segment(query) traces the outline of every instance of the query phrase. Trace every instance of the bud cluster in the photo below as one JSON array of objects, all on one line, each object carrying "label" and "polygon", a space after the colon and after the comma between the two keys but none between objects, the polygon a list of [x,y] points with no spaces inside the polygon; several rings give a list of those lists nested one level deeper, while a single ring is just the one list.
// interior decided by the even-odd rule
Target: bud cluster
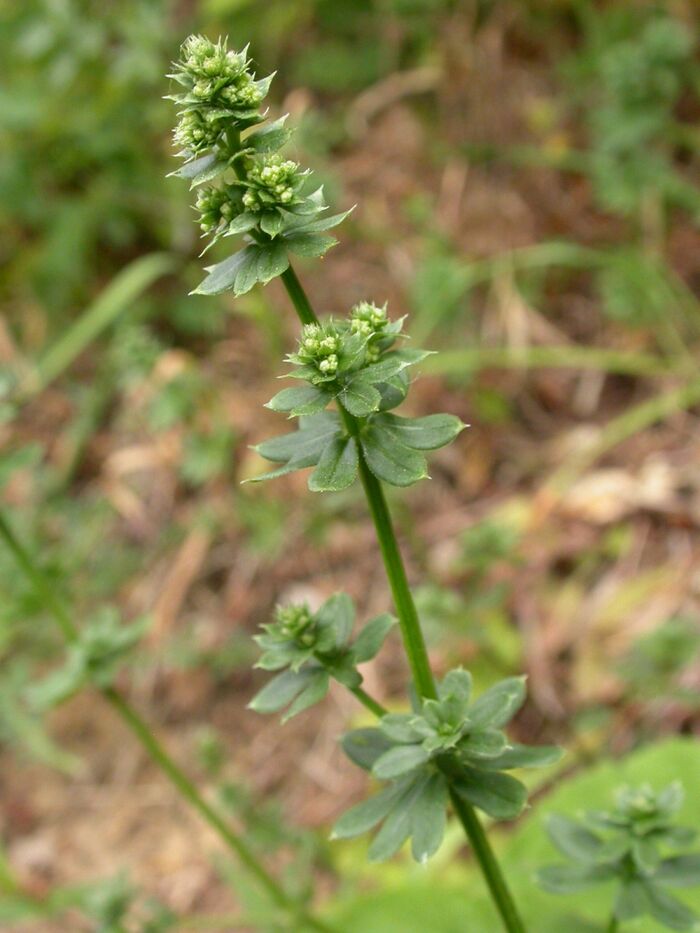
[{"label": "bud cluster", "polygon": [[339,355],[343,341],[343,334],[339,326],[332,321],[321,324],[308,324],[303,327],[302,333],[297,353],[293,355],[293,361],[301,365],[314,367],[324,379],[333,378],[338,371]]},{"label": "bud cluster", "polygon": [[202,106],[242,112],[257,108],[264,97],[264,87],[260,82],[256,82],[245,53],[228,50],[226,39],[220,39],[215,43],[202,36],[190,36],[182,47],[180,61],[176,63],[176,73],[172,76],[187,89],[188,93],[179,97],[179,102],[193,106]]},{"label": "bud cluster", "polygon": [[234,199],[232,201],[232,193],[227,187],[219,188],[213,186],[201,187],[197,193],[196,208],[200,213],[200,228],[205,233],[221,234],[236,214]]},{"label": "bud cluster", "polygon": [[243,203],[247,210],[256,212],[273,208],[288,206],[296,200],[296,196],[306,174],[299,172],[299,163],[284,159],[276,153],[259,158],[247,160],[245,182],[247,189],[243,197]]},{"label": "bud cluster", "polygon": [[379,357],[382,350],[391,344],[381,338],[387,337],[387,328],[390,323],[387,313],[386,305],[379,307],[367,301],[362,301],[351,309],[350,318],[350,328],[353,333],[357,333],[367,338],[366,356],[369,362],[375,362]]}]

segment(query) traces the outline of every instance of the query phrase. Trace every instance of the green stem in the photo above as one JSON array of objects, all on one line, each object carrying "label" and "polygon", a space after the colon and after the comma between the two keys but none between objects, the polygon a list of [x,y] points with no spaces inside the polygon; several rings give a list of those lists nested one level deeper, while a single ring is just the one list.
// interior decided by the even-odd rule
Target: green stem
[{"label": "green stem", "polygon": [[[201,816],[265,889],[275,904],[296,920],[321,933],[333,933],[332,928],[308,913],[305,908],[288,896],[273,876],[268,873],[244,840],[229,827],[224,817],[208,802],[162,746],[146,723],[120,693],[113,686],[99,689],[103,696],[116,711],[155,763],[180,794]],[[54,617],[68,643],[74,642],[79,636],[79,631],[31,555],[17,538],[2,512],[0,510],[0,535],[48,610]]]},{"label": "green stem", "polygon": [[619,929],[619,925],[618,921],[615,917],[611,917],[610,921],[606,929],[606,933],[616,933]]},{"label": "green stem", "polygon": [[360,703],[376,716],[380,718],[388,712],[380,703],[373,698],[361,687],[350,688],[350,692],[358,699]]},{"label": "green stem", "polygon": [[510,933],[525,933],[525,927],[520,917],[516,906],[483,828],[473,807],[464,801],[454,790],[450,788],[450,794],[453,806],[469,838],[470,842],[505,928]]},{"label": "green stem", "polygon": [[[405,648],[417,692],[424,698],[436,698],[437,692],[416,608],[408,583],[405,569],[381,483],[368,468],[358,443],[359,472],[375,528],[398,616]],[[498,910],[508,933],[524,933],[525,929],[476,812],[467,802],[452,794],[453,806],[469,840]],[[318,319],[291,265],[281,277],[302,324],[317,323]],[[339,410],[349,433],[357,439],[360,427],[359,422],[339,404]],[[372,711],[382,716],[384,710],[375,702],[361,691],[363,696],[354,693],[367,708],[380,707]]]}]

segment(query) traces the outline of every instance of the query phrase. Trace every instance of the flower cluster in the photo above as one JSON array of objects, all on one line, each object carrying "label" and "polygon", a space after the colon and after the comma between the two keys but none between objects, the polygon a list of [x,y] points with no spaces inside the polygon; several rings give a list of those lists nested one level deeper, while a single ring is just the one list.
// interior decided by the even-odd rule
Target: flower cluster
[{"label": "flower cluster", "polygon": [[279,206],[288,207],[301,201],[298,192],[308,172],[300,172],[298,163],[290,160],[284,160],[279,154],[271,154],[261,157],[245,161],[246,171],[244,183],[247,189],[243,197],[243,204],[249,211],[261,211]]},{"label": "flower cluster", "polygon": [[183,155],[188,158],[214,146],[225,129],[234,126],[239,129],[261,121],[258,108],[266,93],[271,79],[256,80],[250,69],[245,50],[241,52],[228,51],[226,39],[220,39],[215,43],[202,36],[190,36],[182,46],[180,60],[175,63],[175,72],[170,76],[183,87],[185,91],[171,96],[181,107],[179,124],[175,131],[175,142],[183,148]]},{"label": "flower cluster", "polygon": [[697,929],[700,922],[694,912],[664,889],[694,886],[700,883],[700,854],[672,855],[665,857],[664,850],[675,852],[693,842],[696,830],[674,824],[674,820],[683,802],[683,789],[677,781],[657,793],[648,785],[620,788],[613,808],[608,811],[595,810],[586,812],[581,823],[556,813],[547,822],[547,831],[554,845],[566,859],[566,863],[544,867],[538,874],[540,885],[549,892],[559,894],[574,893],[605,882],[617,881],[618,887],[612,913],[616,921],[623,922],[648,914],[665,926],[677,930]]},{"label": "flower cluster", "polygon": [[259,712],[273,712],[288,706],[287,719],[323,698],[327,691],[331,677],[353,690],[363,682],[356,666],[373,658],[380,649],[395,620],[388,614],[381,615],[368,622],[354,641],[350,642],[355,616],[354,604],[346,594],[338,594],[327,600],[315,614],[305,605],[291,605],[277,608],[275,622],[263,626],[263,633],[254,639],[264,651],[256,666],[269,671],[288,669],[274,678],[251,700],[250,707]]},{"label": "flower cluster", "polygon": [[196,207],[200,214],[200,229],[205,233],[221,234],[225,231],[236,213],[236,199],[241,200],[237,190],[232,191],[229,186],[221,187],[208,186],[200,188],[197,194]]},{"label": "flower cluster", "polygon": [[309,381],[313,384],[318,384],[335,379],[339,368],[339,353],[347,358],[346,327],[331,320],[323,324],[308,324],[303,327],[297,352],[288,356],[289,361],[299,366],[306,367],[316,371],[309,374]]}]

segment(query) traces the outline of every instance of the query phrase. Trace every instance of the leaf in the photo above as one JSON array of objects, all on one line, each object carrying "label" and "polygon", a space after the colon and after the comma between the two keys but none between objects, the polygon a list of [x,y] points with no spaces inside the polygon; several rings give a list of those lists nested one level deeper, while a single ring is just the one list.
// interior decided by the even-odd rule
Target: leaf
[{"label": "leaf", "polygon": [[362,448],[368,465],[377,478],[393,485],[403,487],[411,485],[428,476],[425,458],[420,454],[394,440],[371,421],[363,431],[361,437]]},{"label": "leaf", "polygon": [[554,894],[568,894],[582,891],[615,877],[616,873],[614,868],[608,865],[596,865],[584,866],[571,864],[546,866],[538,871],[536,876],[537,882],[544,890]]},{"label": "leaf", "polygon": [[492,729],[474,732],[459,742],[459,750],[468,757],[479,759],[479,764],[482,759],[493,759],[502,753],[508,745],[505,735],[498,730]]},{"label": "leaf", "polygon": [[522,783],[509,775],[496,772],[489,772],[463,765],[453,783],[453,789],[464,799],[497,820],[508,820],[516,818],[524,809],[527,799],[527,790]]},{"label": "leaf", "polygon": [[422,745],[399,745],[390,749],[378,758],[372,769],[372,773],[379,779],[386,780],[398,777],[426,763],[430,757],[430,753],[424,749]]},{"label": "leaf", "polygon": [[342,389],[339,395],[339,401],[351,414],[357,417],[364,417],[373,412],[378,410],[381,400],[381,394],[375,387],[360,377],[354,380]]},{"label": "leaf", "polygon": [[575,861],[583,861],[594,862],[600,853],[601,845],[601,839],[567,816],[552,813],[548,818],[546,824],[546,830],[553,843],[561,854]]},{"label": "leaf", "polygon": [[423,737],[414,727],[415,717],[413,714],[405,713],[389,713],[381,717],[380,724],[380,728],[383,734],[395,744],[400,743],[412,744],[421,741]]},{"label": "leaf", "polygon": [[389,614],[382,614],[369,621],[359,634],[353,643],[351,650],[355,663],[363,663],[374,658],[380,650],[389,631],[396,622],[395,618]]},{"label": "leaf", "polygon": [[391,414],[381,414],[374,419],[375,423],[380,423],[383,428],[389,431],[402,443],[406,446],[416,450],[433,450],[449,444],[466,426],[455,416],[447,414],[438,414],[417,418],[406,418]]},{"label": "leaf", "polygon": [[283,723],[321,700],[326,696],[329,686],[329,673],[321,668],[320,670],[314,670],[306,685],[302,691],[296,698],[282,718]]},{"label": "leaf", "polygon": [[243,144],[245,148],[251,148],[257,153],[262,154],[275,152],[288,142],[295,130],[285,127],[285,123],[289,115],[286,114],[276,120],[267,124],[263,128],[250,133],[245,139]]},{"label": "leaf", "polygon": [[506,724],[515,714],[522,705],[526,697],[526,677],[511,677],[498,682],[481,695],[469,708],[468,719],[472,726],[479,728],[485,727],[498,728]]},{"label": "leaf", "polygon": [[217,161],[217,155],[214,153],[210,153],[201,157],[186,163],[167,175],[170,177],[178,177],[191,180],[211,168]]},{"label": "leaf", "polygon": [[468,704],[471,694],[472,688],[472,677],[469,671],[459,668],[448,672],[442,680],[439,686],[438,691],[440,698],[455,697],[465,706]]},{"label": "leaf", "polygon": [[446,781],[442,774],[436,773],[430,776],[420,795],[415,800],[411,808],[411,824],[412,854],[417,861],[424,863],[438,851],[444,836],[446,825],[446,812],[448,797]]},{"label": "leaf", "polygon": [[308,483],[309,490],[314,492],[339,491],[349,487],[356,479],[358,468],[358,455],[355,439],[350,437],[338,437],[329,442],[323,451],[316,468],[309,478]]},{"label": "leaf", "polygon": [[281,462],[293,459],[304,466],[316,465],[324,447],[341,431],[338,416],[332,412],[322,412],[302,419],[298,430],[269,439],[252,448],[263,457],[272,461]]},{"label": "leaf", "polygon": [[346,211],[337,214],[319,218],[311,221],[303,221],[292,228],[290,234],[312,233],[316,233],[331,229],[340,224],[354,209],[354,207]]},{"label": "leaf", "polygon": [[321,257],[332,247],[338,243],[337,239],[330,235],[319,233],[293,233],[288,235],[284,236],[283,240],[286,247],[291,251],[299,255],[306,257]]},{"label": "leaf", "polygon": [[631,853],[635,863],[643,874],[650,873],[655,870],[659,863],[660,857],[656,842],[653,838],[646,837],[634,840],[631,849]]},{"label": "leaf", "polygon": [[413,804],[421,795],[427,782],[428,777],[420,774],[417,778],[402,787],[402,792],[396,801],[392,810],[386,818],[382,827],[371,844],[368,854],[370,861],[382,861],[392,857],[409,836],[411,831],[412,813]]},{"label": "leaf", "polygon": [[251,212],[243,212],[234,217],[229,224],[225,235],[228,236],[236,235],[247,232],[255,227],[258,222],[258,216]]},{"label": "leaf", "polygon": [[623,881],[618,891],[613,909],[613,916],[620,921],[630,920],[649,912],[649,903],[644,885],[636,877],[629,880]]},{"label": "leaf", "polygon": [[355,610],[353,602],[349,595],[345,593],[338,593],[330,597],[321,607],[315,615],[319,626],[332,629],[335,634],[334,645],[337,649],[346,645],[352,631],[355,617]]},{"label": "leaf", "polygon": [[377,759],[392,747],[392,743],[378,728],[367,727],[354,730],[344,735],[341,740],[341,746],[349,759],[364,770],[370,771]]},{"label": "leaf", "polygon": [[334,825],[331,834],[331,839],[338,839],[353,838],[371,829],[388,815],[401,792],[401,788],[396,786],[390,786],[373,796],[345,812]]},{"label": "leaf", "polygon": [[288,670],[272,679],[248,704],[248,708],[260,713],[270,713],[278,711],[289,704],[308,684],[313,672],[309,671],[296,672]]},{"label": "leaf", "polygon": [[528,746],[515,743],[496,758],[483,762],[480,767],[496,770],[508,770],[518,768],[528,768],[548,766],[555,763],[561,759],[564,753],[562,749],[556,746]]},{"label": "leaf", "polygon": [[689,854],[667,858],[662,861],[654,875],[655,880],[667,886],[680,888],[694,886],[700,884],[700,854]]},{"label": "leaf", "polygon": [[276,210],[265,210],[260,217],[260,229],[274,239],[280,233],[284,226],[284,217]]},{"label": "leaf", "polygon": [[309,385],[304,385],[283,389],[278,393],[264,406],[276,412],[288,412],[295,416],[306,414],[312,414],[322,410],[329,404],[330,396],[326,391],[318,387]]},{"label": "leaf", "polygon": [[215,295],[231,289],[237,297],[246,293],[258,282],[265,284],[273,278],[285,271],[290,264],[282,243],[276,242],[263,245],[249,245],[222,262],[207,268],[209,274],[191,294]]},{"label": "leaf", "polygon": [[645,886],[649,904],[649,912],[657,921],[674,930],[684,931],[697,929],[698,916],[678,899],[668,894],[657,885],[648,881]]}]

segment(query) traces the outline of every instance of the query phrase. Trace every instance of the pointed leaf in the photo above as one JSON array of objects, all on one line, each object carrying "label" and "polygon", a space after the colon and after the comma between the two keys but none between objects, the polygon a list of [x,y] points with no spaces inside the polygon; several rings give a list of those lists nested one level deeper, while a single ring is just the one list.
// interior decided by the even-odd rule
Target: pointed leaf
[{"label": "pointed leaf", "polygon": [[352,838],[362,834],[372,828],[387,816],[402,790],[393,785],[384,789],[379,793],[346,811],[333,826],[331,838],[336,839]]},{"label": "pointed leaf", "polygon": [[445,779],[442,774],[436,773],[430,776],[420,795],[415,800],[411,808],[411,824],[412,854],[417,861],[424,863],[437,852],[442,842],[446,827],[448,793]]},{"label": "pointed leaf", "polygon": [[356,478],[358,467],[358,457],[356,444],[354,438],[346,437],[339,437],[329,442],[323,451],[316,468],[309,478],[308,483],[309,490],[315,492],[340,491],[350,486]]},{"label": "pointed leaf", "polygon": [[382,827],[371,844],[368,854],[370,861],[383,861],[394,855],[406,840],[411,832],[412,812],[413,803],[422,793],[427,781],[427,776],[420,775],[406,786],[401,794],[395,802],[392,810],[386,818]]},{"label": "pointed leaf", "polygon": [[191,294],[215,295],[220,294],[228,289],[233,288],[240,271],[257,262],[256,247],[247,246],[227,259],[213,266],[207,268],[209,274],[197,287]]},{"label": "pointed leaf", "polygon": [[514,744],[496,758],[484,762],[479,766],[491,770],[509,770],[519,768],[530,768],[547,766],[558,762],[564,754],[562,749],[556,746],[530,746]]},{"label": "pointed leaf", "polygon": [[680,888],[700,885],[700,854],[689,854],[667,858],[662,861],[654,875],[654,879],[667,886]]},{"label": "pointed leaf", "polygon": [[260,713],[269,713],[278,711],[289,704],[309,683],[310,673],[305,671],[301,672],[286,671],[273,679],[248,703],[248,708]]},{"label": "pointed leaf", "polygon": [[293,233],[284,237],[284,243],[289,250],[299,255],[307,257],[320,257],[338,242],[335,237],[321,233]]},{"label": "pointed leaf", "polygon": [[401,776],[426,763],[430,757],[430,753],[420,745],[398,745],[381,755],[372,768],[372,773],[379,779],[386,780]]},{"label": "pointed leaf", "polygon": [[345,593],[339,593],[333,595],[324,603],[316,614],[316,618],[320,627],[332,629],[335,636],[333,644],[337,648],[343,648],[348,640],[352,631],[355,617],[355,610],[353,602],[349,595]]},{"label": "pointed leaf", "polygon": [[330,400],[329,394],[322,388],[310,385],[301,385],[281,390],[264,406],[277,412],[288,412],[295,416],[306,414],[312,414],[322,410],[327,406]]},{"label": "pointed leaf", "polygon": [[349,759],[364,770],[370,771],[377,759],[394,745],[379,729],[368,727],[354,730],[344,735],[341,740],[342,748]]},{"label": "pointed leaf", "polygon": [[333,215],[323,217],[310,221],[304,221],[294,226],[290,232],[295,234],[308,233],[316,233],[331,229],[340,224],[355,208],[350,208],[349,210]]},{"label": "pointed leaf", "polygon": [[397,439],[408,447],[417,450],[430,450],[442,447],[450,443],[466,426],[457,417],[447,414],[438,414],[417,418],[406,418],[391,414],[382,414],[374,420],[390,431]]},{"label": "pointed leaf", "polygon": [[477,759],[480,766],[482,759],[494,759],[505,750],[508,744],[505,736],[501,731],[493,729],[487,729],[472,733],[460,741],[459,746],[460,752],[470,758]]},{"label": "pointed leaf", "polygon": [[527,790],[522,783],[509,775],[498,772],[489,772],[467,766],[463,766],[453,784],[454,790],[464,799],[497,820],[508,820],[516,818],[524,809],[527,799]]},{"label": "pointed leaf", "polygon": [[623,881],[617,894],[613,910],[613,914],[616,919],[622,922],[633,919],[647,913],[649,909],[649,903],[645,887],[639,879],[634,878]]},{"label": "pointed leaf", "polygon": [[350,413],[357,417],[364,417],[378,409],[381,402],[381,394],[374,386],[360,377],[348,384],[339,394],[339,401]]},{"label": "pointed leaf", "polygon": [[396,622],[395,618],[389,614],[382,614],[369,621],[356,638],[352,645],[352,653],[355,663],[363,663],[374,658],[380,650],[389,631]]},{"label": "pointed leaf", "polygon": [[511,677],[497,683],[486,691],[473,703],[468,712],[468,720],[473,726],[478,728],[485,727],[498,728],[508,723],[525,701],[526,695],[526,677]]},{"label": "pointed leaf", "polygon": [[563,894],[576,893],[595,886],[616,876],[616,872],[614,868],[608,865],[585,865],[563,864],[544,867],[537,872],[537,882],[544,890],[554,894]]},{"label": "pointed leaf", "polygon": [[263,458],[280,463],[292,459],[307,466],[315,465],[329,441],[341,432],[337,415],[332,412],[322,412],[303,419],[300,423],[300,428],[296,431],[275,437],[261,443],[254,448]]},{"label": "pointed leaf", "polygon": [[394,440],[373,423],[370,423],[363,432],[361,439],[363,451],[368,465],[377,478],[396,486],[409,486],[428,476],[425,458],[420,454]]},{"label": "pointed leaf", "polygon": [[658,922],[674,930],[684,931],[689,930],[697,930],[698,916],[680,900],[668,894],[657,885],[650,882],[646,882],[646,891],[649,903],[649,912]]},{"label": "pointed leaf", "polygon": [[298,695],[285,714],[282,718],[283,723],[321,700],[326,696],[329,686],[329,676],[327,671],[321,669],[313,671],[312,674],[303,690]]},{"label": "pointed leaf", "polygon": [[551,840],[560,853],[574,861],[595,862],[600,853],[602,840],[583,826],[566,816],[558,814],[552,814],[547,818],[546,830]]},{"label": "pointed leaf", "polygon": [[293,135],[294,130],[284,126],[289,115],[286,114],[276,120],[267,124],[261,129],[255,130],[246,137],[243,144],[245,148],[251,148],[257,153],[273,153],[280,149]]}]

